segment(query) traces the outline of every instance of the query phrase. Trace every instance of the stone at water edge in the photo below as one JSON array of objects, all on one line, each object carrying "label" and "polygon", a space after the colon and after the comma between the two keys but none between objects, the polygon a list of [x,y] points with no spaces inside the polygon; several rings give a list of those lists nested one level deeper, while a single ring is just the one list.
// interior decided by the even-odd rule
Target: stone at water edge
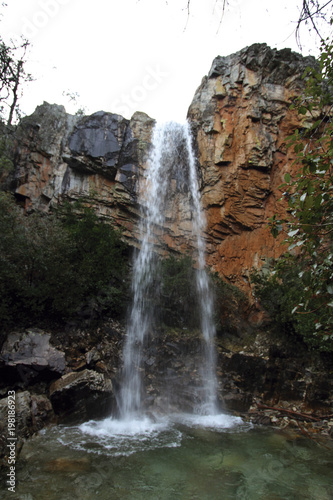
[{"label": "stone at water edge", "polygon": [[113,389],[111,380],[101,373],[86,369],[79,372],[71,372],[66,374],[51,384],[49,394],[55,413],[64,421],[83,422],[90,419],[101,418],[110,415],[114,398]]}]

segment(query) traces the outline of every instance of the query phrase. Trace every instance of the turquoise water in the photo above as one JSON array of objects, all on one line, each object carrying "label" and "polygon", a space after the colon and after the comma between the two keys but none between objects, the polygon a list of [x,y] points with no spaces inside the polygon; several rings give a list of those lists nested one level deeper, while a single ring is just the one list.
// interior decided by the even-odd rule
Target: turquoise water
[{"label": "turquoise water", "polygon": [[68,427],[57,426],[43,431],[27,442],[23,448],[16,476],[16,493],[6,491],[2,498],[26,500],[71,500],[75,499],[148,500],[204,500],[227,499],[254,500],[262,499],[273,500],[329,500],[333,499],[333,452],[311,440],[290,432],[280,431],[244,424],[239,418],[226,416],[206,417],[182,416],[171,419],[162,419],[158,422],[152,422],[148,419],[124,422],[109,419],[99,422],[89,422],[80,426]]}]

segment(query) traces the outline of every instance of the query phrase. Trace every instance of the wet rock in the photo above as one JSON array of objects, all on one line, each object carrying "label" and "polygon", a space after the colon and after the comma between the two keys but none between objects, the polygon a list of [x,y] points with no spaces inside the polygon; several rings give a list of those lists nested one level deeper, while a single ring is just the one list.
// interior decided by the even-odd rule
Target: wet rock
[{"label": "wet rock", "polygon": [[248,411],[252,403],[252,395],[243,392],[233,393],[232,392],[226,393],[224,391],[223,398],[223,405],[225,409],[233,411],[242,413]]},{"label": "wet rock", "polygon": [[[9,436],[8,429],[8,410],[9,406],[7,397],[0,400],[0,465],[6,465],[6,459],[8,456],[8,437],[15,437],[15,455],[17,460],[20,453],[24,441],[46,425],[53,423],[55,416],[51,404],[47,397],[43,395],[32,395],[27,391],[15,393],[14,399],[11,399],[11,408],[14,408],[15,425],[10,430],[14,433]],[[11,391],[10,394],[14,393],[16,391]]]},{"label": "wet rock", "polygon": [[80,372],[72,372],[65,375],[58,380],[52,383],[50,387],[50,398],[55,412],[60,416],[63,421],[80,422],[95,418],[100,418],[110,414],[113,401],[113,390],[111,380],[101,373],[87,369]]},{"label": "wet rock", "polygon": [[45,468],[46,470],[54,472],[54,471],[63,472],[87,472],[90,468],[90,464],[87,458],[79,458],[75,459],[66,457],[62,457],[50,461],[46,463]]},{"label": "wet rock", "polygon": [[37,395],[31,395],[31,407],[32,421],[34,430],[38,430],[42,429],[46,425],[54,421],[55,421],[55,416],[52,405],[49,399],[44,395],[41,394]]},{"label": "wet rock", "polygon": [[51,345],[50,342],[51,334],[38,329],[31,329],[22,333],[14,332],[9,334],[2,348],[0,357],[2,377],[9,385],[18,380],[28,385],[32,380],[35,382],[47,379],[57,378],[65,372],[66,367],[65,354]]},{"label": "wet rock", "polygon": [[101,358],[100,354],[96,348],[94,348],[87,353],[86,354],[86,359],[87,365],[92,365],[97,363]]}]

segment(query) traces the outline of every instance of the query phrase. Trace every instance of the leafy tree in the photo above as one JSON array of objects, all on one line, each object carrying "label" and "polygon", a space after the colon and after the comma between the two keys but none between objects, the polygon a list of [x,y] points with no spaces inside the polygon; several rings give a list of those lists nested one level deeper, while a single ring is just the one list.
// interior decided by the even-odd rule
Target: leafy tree
[{"label": "leafy tree", "polygon": [[13,169],[13,156],[14,152],[13,143],[13,138],[12,131],[5,124],[0,121],[0,181],[2,180],[1,177],[3,176]]},{"label": "leafy tree", "polygon": [[[321,301],[320,297],[312,296],[309,305],[311,306],[305,314],[297,314],[295,310],[295,304],[303,303],[304,297],[304,280],[302,279],[303,263],[293,258],[287,259],[286,257],[273,263],[273,270],[264,272],[255,270],[251,276],[251,281],[254,286],[255,295],[259,300],[261,305],[268,313],[274,330],[280,334],[283,333],[294,336],[300,340],[304,341],[310,348],[325,351],[333,350],[333,342],[331,338],[326,339],[316,328],[318,324],[318,313],[317,308]],[[326,308],[321,311],[321,323],[329,321],[330,310]]]},{"label": "leafy tree", "polygon": [[127,283],[126,279],[127,269],[127,247],[121,239],[121,233],[99,219],[92,208],[83,206],[81,202],[72,205],[67,202],[58,213],[66,231],[69,235],[73,245],[72,262],[77,274],[76,279],[78,288],[77,293],[86,304],[86,313],[92,315],[112,309],[114,313],[123,311],[125,307],[125,299],[127,291]]},{"label": "leafy tree", "polygon": [[71,265],[71,243],[68,237],[63,231],[60,223],[53,217],[42,216],[35,214],[28,217],[18,208],[11,196],[5,193],[0,193],[0,292],[1,296],[0,315],[2,324],[38,320],[47,317],[51,319],[64,317],[70,313],[76,302],[75,295],[75,272]]},{"label": "leafy tree", "polygon": [[289,212],[285,219],[279,220],[275,215],[270,221],[271,232],[275,237],[282,230],[286,231],[286,241],[289,245],[289,251],[279,262],[279,279],[285,282],[283,270],[287,271],[293,264],[297,267],[301,287],[298,299],[288,306],[296,324],[301,315],[312,319],[312,336],[314,340],[309,343],[323,350],[333,349],[333,177],[333,125],[332,121],[333,99],[333,46],[331,40],[322,40],[319,68],[308,68],[305,75],[307,81],[306,92],[292,105],[304,119],[303,129],[297,129],[289,139],[289,147],[293,147],[296,154],[297,173],[292,177],[288,172],[285,176],[284,195],[288,200]]},{"label": "leafy tree", "polygon": [[119,233],[110,226],[98,220],[96,215],[89,209],[74,217],[73,210],[67,209],[68,218],[51,215],[34,214],[26,216],[16,204],[11,195],[0,193],[0,321],[3,325],[12,323],[61,322],[74,319],[91,321],[99,318],[102,313],[111,313],[118,316],[125,309],[126,295],[126,269],[127,257],[125,244],[121,241]]}]

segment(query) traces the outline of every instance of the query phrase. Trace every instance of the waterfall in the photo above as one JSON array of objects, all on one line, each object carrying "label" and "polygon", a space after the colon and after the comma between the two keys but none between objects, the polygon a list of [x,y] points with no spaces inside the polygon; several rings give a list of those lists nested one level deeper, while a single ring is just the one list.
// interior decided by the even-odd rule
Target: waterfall
[{"label": "waterfall", "polygon": [[203,397],[198,413],[205,414],[215,414],[217,385],[215,371],[216,365],[214,343],[215,332],[213,320],[213,300],[205,267],[205,245],[203,234],[205,227],[205,219],[201,209],[195,159],[189,126],[171,122],[155,126],[152,139],[152,149],[143,185],[139,189],[139,203],[141,210],[139,233],[142,239],[140,250],[136,253],[133,264],[132,293],[133,297],[123,354],[123,378],[121,386],[119,404],[121,418],[127,420],[135,418],[143,413],[142,402],[142,375],[143,350],[150,334],[154,312],[152,304],[153,291],[157,270],[157,257],[153,247],[157,241],[157,235],[162,236],[165,219],[166,204],[172,195],[172,188],[182,191],[189,198],[192,217],[192,237],[197,265],[196,284],[201,310],[201,328],[204,345],[204,355],[202,371],[203,386],[201,390]]},{"label": "waterfall", "polygon": [[196,274],[196,286],[199,299],[201,323],[201,329],[204,340],[204,357],[202,367],[202,374],[204,394],[203,401],[199,412],[206,414],[217,414],[217,390],[216,367],[216,359],[214,342],[216,332],[213,318],[214,308],[212,289],[209,282],[209,278],[205,269],[205,241],[203,235],[204,230],[206,226],[206,221],[201,206],[199,194],[199,188],[196,170],[196,164],[191,141],[191,137],[188,124],[185,129],[186,135],[187,147],[189,154],[189,167],[190,189],[193,205],[193,235],[196,241],[197,259],[198,270]]}]

